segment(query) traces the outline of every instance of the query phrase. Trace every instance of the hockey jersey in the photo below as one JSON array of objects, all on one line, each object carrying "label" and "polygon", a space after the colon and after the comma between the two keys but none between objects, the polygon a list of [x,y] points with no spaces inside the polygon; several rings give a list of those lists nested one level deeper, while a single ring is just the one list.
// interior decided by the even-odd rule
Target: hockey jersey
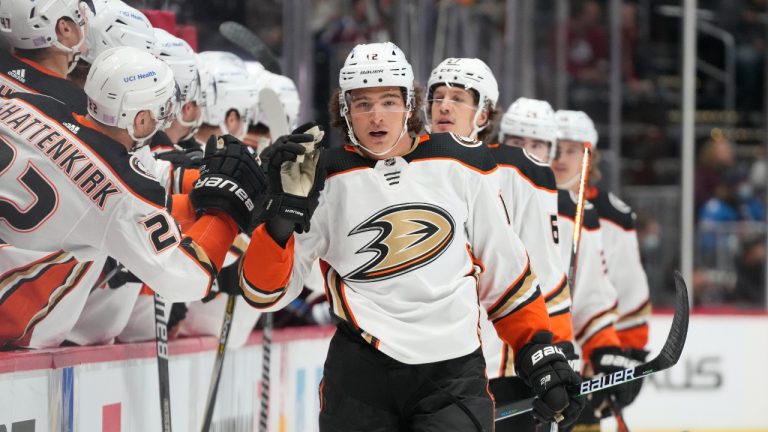
[{"label": "hockey jersey", "polygon": [[[581,348],[583,361],[587,363],[594,348],[604,346],[620,346],[620,342],[616,333],[614,325],[617,318],[617,292],[608,278],[603,249],[603,238],[597,211],[589,201],[585,201],[584,212],[575,276],[572,289],[572,305],[573,325],[576,341]],[[576,195],[570,191],[559,190],[558,205],[560,228],[561,254],[563,263],[570,265],[571,246],[573,242],[574,219],[576,212]]]},{"label": "hockey jersey", "polygon": [[651,312],[648,281],[640,257],[639,246],[635,226],[635,214],[630,207],[612,193],[591,187],[587,198],[593,203],[598,213],[603,234],[605,258],[609,279],[616,290],[618,297],[618,309],[619,317],[615,327],[624,348],[644,349],[648,341],[648,318]]},{"label": "hockey jersey", "polygon": [[[2,193],[0,204],[0,237],[9,243],[40,251],[65,250],[84,262],[106,254],[115,258],[146,283],[169,300],[180,301],[200,298],[206,293],[236,230],[232,221],[211,216],[195,224],[199,229],[182,238],[175,223],[165,208],[165,194],[155,178],[120,144],[100,133],[97,126],[81,116],[71,114],[67,107],[52,98],[40,95],[21,95],[0,104],[0,182]],[[223,238],[212,240],[203,228],[213,230]]]},{"label": "hockey jersey", "polygon": [[0,98],[6,98],[17,92],[39,94],[44,94],[56,99],[67,106],[70,111],[82,115],[87,115],[87,97],[83,90],[72,82],[58,75],[39,64],[30,60],[22,58],[0,49],[0,66],[2,70],[0,74]]},{"label": "hockey jersey", "polygon": [[[573,340],[570,290],[560,255],[556,184],[553,172],[547,165],[535,160],[522,148],[496,144],[490,144],[489,148],[498,166],[495,178],[498,182],[499,196],[508,218],[508,222],[526,247],[533,270],[537,276],[544,294],[555,342]],[[512,375],[514,360],[510,347],[502,343],[492,326],[486,321],[481,321],[483,347],[489,378]]]},{"label": "hockey jersey", "polygon": [[[62,342],[78,315],[77,311],[82,307],[90,287],[96,282],[106,259],[106,254],[95,258],[90,262],[79,262],[72,254],[62,251],[37,251],[27,249],[25,245],[6,245],[0,249],[0,282],[7,290],[0,304],[0,314],[6,318],[0,331],[0,342],[20,347],[41,348],[56,346]],[[36,62],[18,57],[0,49],[0,99],[9,98],[18,93],[45,94],[65,104],[70,112],[86,114],[87,99],[83,90],[73,83],[47,69]]]},{"label": "hockey jersey", "polygon": [[549,320],[535,274],[531,271],[523,245],[511,229],[498,229],[507,224],[499,200],[484,177],[496,171],[496,164],[486,146],[468,142],[452,134],[427,134],[418,138],[408,155],[376,161],[364,157],[350,146],[329,150],[326,181],[308,233],[292,236],[285,248],[277,245],[260,225],[254,233],[244,261],[241,284],[245,297],[256,308],[278,310],[299,295],[314,260],[320,258],[327,296],[334,314],[358,329],[362,338],[388,356],[407,364],[421,364],[451,359],[470,353],[478,348],[480,309],[484,308],[503,340],[517,350],[537,332],[550,329]]}]

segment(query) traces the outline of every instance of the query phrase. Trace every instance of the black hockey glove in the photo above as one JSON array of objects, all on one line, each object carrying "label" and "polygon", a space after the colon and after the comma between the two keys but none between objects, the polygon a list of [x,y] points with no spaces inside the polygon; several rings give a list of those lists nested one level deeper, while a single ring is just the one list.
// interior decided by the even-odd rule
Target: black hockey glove
[{"label": "black hockey glove", "polygon": [[174,167],[195,168],[199,167],[204,156],[203,150],[198,148],[190,149],[175,150],[159,153],[155,155],[155,159],[169,161]]},{"label": "black hockey glove", "polygon": [[564,341],[558,343],[554,345],[559,349],[560,349],[574,372],[580,375],[581,371],[582,364],[580,356],[576,354],[574,346],[572,342],[568,341]]},{"label": "black hockey glove", "polygon": [[268,221],[268,232],[280,243],[284,243],[293,231],[300,233],[310,230],[310,219],[318,204],[319,194],[324,187],[325,173],[325,153],[319,145],[325,133],[316,125],[308,123],[294,130],[291,135],[281,136],[261,153],[262,167],[266,172],[270,182],[269,198],[265,204],[263,219]]},{"label": "black hockey glove", "polygon": [[[636,366],[644,362],[648,352],[643,350],[624,350],[617,346],[608,346],[595,349],[591,355],[592,368],[596,376],[602,374],[607,375],[622,370]],[[624,408],[633,402],[637,396],[644,380],[640,379],[591,394],[591,403],[595,410],[595,416],[599,418],[609,417],[613,414],[607,406],[607,399],[613,396],[619,408]]]},{"label": "black hockey glove", "polygon": [[250,233],[253,229],[266,196],[267,180],[254,157],[240,141],[230,135],[225,135],[220,137],[211,136],[207,142],[205,156],[200,167],[200,176],[189,195],[190,199],[198,214],[220,211],[230,215],[243,232]]},{"label": "black hockey glove", "polygon": [[581,378],[569,365],[563,352],[558,348],[551,344],[552,334],[548,332],[539,332],[532,337],[531,341],[521,349],[516,359],[516,370],[518,374],[534,391],[537,397],[534,401],[532,415],[540,422],[557,422],[559,427],[566,427],[575,422],[584,406],[584,402],[572,395],[576,393],[581,382]]}]

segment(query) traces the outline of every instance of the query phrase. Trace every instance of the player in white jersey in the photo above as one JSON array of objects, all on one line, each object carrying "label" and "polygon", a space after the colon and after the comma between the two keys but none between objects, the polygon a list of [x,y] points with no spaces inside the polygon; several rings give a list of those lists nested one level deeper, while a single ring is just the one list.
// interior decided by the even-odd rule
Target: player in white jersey
[{"label": "player in white jersey", "polygon": [[[574,351],[571,344],[573,337],[570,310],[570,296],[557,242],[557,205],[554,176],[548,166],[529,157],[523,149],[489,142],[488,146],[498,165],[494,178],[500,199],[508,216],[507,222],[524,243],[546,299],[555,343],[568,344],[567,349]],[[491,69],[481,59],[461,58],[448,58],[433,69],[428,82],[427,118],[431,123],[431,132],[449,132],[486,142],[493,136],[499,90]],[[508,378],[514,376],[514,358],[510,348],[499,339],[490,323],[485,319],[481,322],[483,346],[491,390],[497,402],[509,402],[526,396],[531,390],[518,378]],[[496,425],[497,430],[517,429],[532,426],[533,418],[527,415],[525,427],[520,423],[521,419],[507,420]]]},{"label": "player in white jersey", "polygon": [[[590,275],[588,280],[603,281],[604,289],[594,291],[589,302],[582,307],[583,313],[574,313],[575,327],[589,366],[588,372],[608,373],[645,360],[648,331],[647,319],[650,309],[647,280],[641,264],[631,209],[613,195],[592,187],[588,191],[581,245],[578,261],[576,292],[582,279],[580,272],[599,272],[603,275]],[[593,123],[585,112],[561,110],[556,113],[558,125],[558,157],[553,166],[559,185],[570,192],[561,192],[561,213],[575,214],[575,196],[580,178],[580,166],[583,143],[587,142],[596,147],[598,135]],[[641,381],[635,384],[617,388],[616,399],[621,408],[633,401],[640,389]],[[594,168],[590,174],[590,183],[599,180],[598,171]],[[599,409],[603,398],[598,397],[592,404]],[[592,410],[586,410],[580,422],[590,417]],[[590,260],[600,263],[594,265],[584,260]],[[564,219],[572,225],[572,217]],[[614,325],[608,325],[608,321],[615,321]],[[608,411],[603,409],[603,415],[608,415]],[[572,235],[572,230],[564,235]]]},{"label": "player in white jersey", "polygon": [[[0,308],[6,320],[0,332],[0,343],[32,348],[42,348],[60,345],[77,318],[77,313],[82,307],[90,287],[97,281],[106,257],[97,258],[91,262],[81,262],[65,251],[39,251],[7,244],[0,247],[0,280],[13,289],[5,292]],[[0,97],[12,97],[15,92],[45,94],[67,104],[71,111],[84,115],[87,109],[86,96],[83,90],[66,79],[69,67],[76,59],[84,39],[86,23],[83,12],[76,1],[49,0],[41,2],[19,1],[0,3],[0,35],[13,49],[13,53],[0,52],[0,66],[4,72],[0,76]]]},{"label": "player in white jersey", "polygon": [[210,135],[229,134],[241,140],[246,136],[251,111],[258,101],[259,84],[251,79],[245,64],[237,55],[228,52],[214,51],[200,52],[200,57],[203,73],[211,77],[208,88],[204,89],[207,93],[207,101],[203,113],[203,123],[195,135],[198,142],[204,143]]},{"label": "player in white jersey", "polygon": [[[320,430],[439,430],[444,431],[493,430],[493,402],[489,395],[478,331],[481,308],[485,308],[501,337],[518,353],[518,370],[537,391],[536,414],[547,419],[561,418],[570,401],[565,387],[579,381],[560,352],[552,349],[549,320],[536,277],[530,269],[523,245],[511,230],[498,230],[505,222],[501,205],[483,178],[497,168],[487,148],[452,134],[413,136],[422,126],[417,114],[421,103],[411,67],[400,49],[390,42],[355,46],[340,72],[340,90],[331,98],[331,113],[349,145],[324,152],[311,149],[315,134],[282,137],[262,154],[273,189],[264,214],[272,218],[255,230],[245,256],[241,286],[252,306],[275,311],[299,295],[312,262],[320,257],[330,305],[340,324],[330,345],[321,386]],[[311,150],[293,163],[289,153],[304,153],[304,142]],[[326,156],[326,175],[319,171]]]},{"label": "player in white jersey", "polygon": [[[202,215],[183,236],[166,210],[165,194],[157,182],[128,151],[146,140],[172,117],[175,85],[170,69],[152,56],[132,48],[117,48],[99,55],[89,74],[85,90],[89,97],[88,117],[72,114],[66,105],[44,95],[20,95],[3,103],[0,109],[0,145],[4,154],[0,177],[3,205],[0,209],[0,237],[11,244],[22,244],[31,249],[42,251],[66,250],[82,262],[107,254],[116,258],[141,279],[168,299],[179,301],[196,299],[206,294],[238,227],[250,224],[255,204],[250,200],[250,210],[242,197],[211,185],[217,176],[249,190],[257,191],[265,185],[258,182],[260,170],[256,169],[248,181],[212,169],[194,191],[193,201]],[[3,279],[3,291],[9,295],[29,281],[29,271],[21,271]],[[44,301],[42,311],[55,306],[66,292],[59,292]],[[68,269],[67,280],[73,283],[82,276],[81,269]],[[15,306],[5,317],[29,312]],[[252,159],[243,158],[239,165],[252,163]]]}]

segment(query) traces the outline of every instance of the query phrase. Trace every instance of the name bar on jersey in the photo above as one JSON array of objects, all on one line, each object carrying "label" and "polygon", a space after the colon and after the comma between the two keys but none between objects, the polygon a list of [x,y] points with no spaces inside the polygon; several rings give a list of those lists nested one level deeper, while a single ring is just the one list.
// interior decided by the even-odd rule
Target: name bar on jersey
[{"label": "name bar on jersey", "polygon": [[81,150],[67,130],[57,123],[48,118],[40,116],[38,112],[19,102],[13,100],[0,107],[0,123],[6,126],[20,137],[24,138],[43,154],[51,160],[99,209],[103,210],[110,196],[122,194],[122,190],[112,181],[86,153]]}]

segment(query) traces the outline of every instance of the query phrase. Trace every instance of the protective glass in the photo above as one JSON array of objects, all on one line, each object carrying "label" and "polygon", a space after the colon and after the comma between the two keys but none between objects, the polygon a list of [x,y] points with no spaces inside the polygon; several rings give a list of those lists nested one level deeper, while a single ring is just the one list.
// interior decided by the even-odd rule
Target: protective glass
[{"label": "protective glass", "polygon": [[353,116],[362,115],[370,115],[374,113],[381,113],[385,114],[394,113],[406,113],[408,110],[402,96],[398,96],[384,97],[377,100],[373,100],[368,98],[360,98],[354,99],[348,92],[345,96],[347,105],[349,108],[349,114]]}]

